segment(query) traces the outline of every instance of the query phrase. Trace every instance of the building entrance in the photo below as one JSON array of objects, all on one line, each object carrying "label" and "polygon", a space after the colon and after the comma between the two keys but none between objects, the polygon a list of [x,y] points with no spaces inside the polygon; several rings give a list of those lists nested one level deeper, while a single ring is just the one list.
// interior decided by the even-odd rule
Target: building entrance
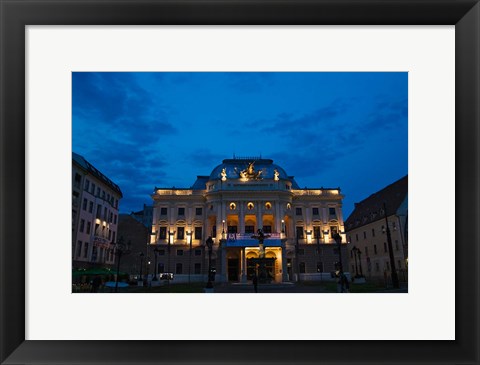
[{"label": "building entrance", "polygon": [[250,280],[252,279],[254,274],[260,277],[260,272],[259,268],[263,260],[265,266],[265,270],[267,277],[263,279],[267,282],[275,281],[275,262],[276,258],[266,258],[262,259],[258,258],[251,258],[247,260],[247,279]]},{"label": "building entrance", "polygon": [[236,258],[232,258],[234,259],[228,259],[228,281],[230,282],[234,281],[238,281],[239,279],[238,275],[239,271],[239,260]]}]

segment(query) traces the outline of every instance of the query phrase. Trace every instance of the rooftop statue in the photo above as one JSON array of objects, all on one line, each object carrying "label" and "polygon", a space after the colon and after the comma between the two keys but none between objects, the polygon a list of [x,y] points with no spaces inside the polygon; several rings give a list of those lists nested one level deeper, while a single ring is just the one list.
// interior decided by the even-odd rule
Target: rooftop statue
[{"label": "rooftop statue", "polygon": [[250,163],[249,163],[246,169],[242,170],[239,174],[241,178],[246,179],[261,179],[261,177],[262,171],[255,171],[254,165],[255,161],[254,161]]}]

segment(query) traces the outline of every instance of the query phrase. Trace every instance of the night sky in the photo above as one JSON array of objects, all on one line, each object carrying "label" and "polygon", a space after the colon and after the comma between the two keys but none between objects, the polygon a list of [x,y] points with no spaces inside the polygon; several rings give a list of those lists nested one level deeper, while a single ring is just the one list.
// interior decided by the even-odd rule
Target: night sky
[{"label": "night sky", "polygon": [[155,187],[191,187],[198,175],[207,175],[226,158],[249,156],[260,156],[272,159],[290,175],[294,176],[299,186],[308,188],[339,187],[345,196],[343,208],[345,220],[352,211],[354,203],[362,200],[408,173],[408,73],[344,73],[274,72],[190,73],[182,72],[154,73],[74,72],[72,76],[72,150],[81,155],[120,187],[124,196],[120,203],[120,213],[143,210],[143,203],[151,204],[150,195]]}]

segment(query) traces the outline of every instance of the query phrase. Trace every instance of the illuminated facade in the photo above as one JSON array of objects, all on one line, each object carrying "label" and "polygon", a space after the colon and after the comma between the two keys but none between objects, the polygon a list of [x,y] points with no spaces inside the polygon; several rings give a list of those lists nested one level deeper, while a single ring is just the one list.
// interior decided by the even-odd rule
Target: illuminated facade
[{"label": "illuminated facade", "polygon": [[118,207],[119,201],[122,197],[122,193],[119,187],[80,155],[73,152],[72,163],[72,256],[73,268],[109,267],[114,264],[114,243],[117,239],[118,217]]},{"label": "illuminated facade", "polygon": [[341,234],[344,268],[347,264],[346,243],[342,213],[342,195],[339,188],[300,189],[294,179],[270,159],[254,158],[234,158],[225,160],[213,170],[209,176],[199,176],[190,189],[166,188],[156,188],[152,196],[154,202],[152,231],[150,244],[156,248],[158,253],[158,272],[173,272],[177,281],[204,281],[208,271],[208,250],[204,243],[210,235],[214,241],[211,257],[212,266],[216,269],[216,281],[245,282],[251,279],[254,273],[258,276],[258,262],[261,249],[256,239],[251,237],[261,228],[266,236],[263,256],[270,282],[331,279],[331,274],[339,260],[338,246],[332,238],[335,233]]}]

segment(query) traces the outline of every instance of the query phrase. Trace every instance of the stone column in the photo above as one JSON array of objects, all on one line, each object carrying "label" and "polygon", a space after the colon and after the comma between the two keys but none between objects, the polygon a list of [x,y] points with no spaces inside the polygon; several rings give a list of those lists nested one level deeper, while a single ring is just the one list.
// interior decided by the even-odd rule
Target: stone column
[{"label": "stone column", "polygon": [[286,240],[282,240],[281,246],[282,260],[282,281],[284,282],[288,281],[287,268],[287,264],[286,249],[285,244],[286,246]]},{"label": "stone column", "polygon": [[275,206],[275,218],[274,216],[275,226],[273,232],[276,233],[281,233],[282,223],[281,225],[281,220],[282,218],[280,212],[280,202],[281,201],[277,200],[274,202]]},{"label": "stone column", "polygon": [[260,201],[256,201],[257,215],[256,213],[257,223],[257,230],[263,227],[263,221],[262,210],[263,212],[262,206]]},{"label": "stone column", "polygon": [[244,283],[247,281],[247,269],[246,262],[245,247],[243,247],[240,252],[241,260],[241,282]]},{"label": "stone column", "polygon": [[237,211],[239,211],[239,232],[237,232],[242,234],[245,233],[245,208],[244,206],[245,202],[243,201],[239,201],[238,204],[237,209],[238,207]]}]

